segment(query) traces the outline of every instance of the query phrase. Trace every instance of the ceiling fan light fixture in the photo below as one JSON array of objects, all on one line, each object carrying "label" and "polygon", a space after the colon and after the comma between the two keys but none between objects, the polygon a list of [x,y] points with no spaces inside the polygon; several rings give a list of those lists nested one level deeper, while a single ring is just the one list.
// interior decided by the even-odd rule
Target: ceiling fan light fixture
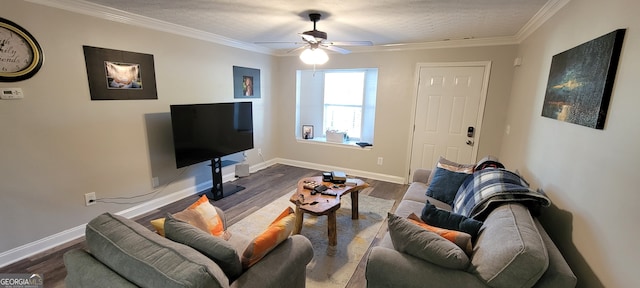
[{"label": "ceiling fan light fixture", "polygon": [[325,63],[329,60],[327,53],[321,49],[316,48],[316,49],[311,48],[307,48],[300,54],[300,58],[305,64],[309,64],[320,65]]}]

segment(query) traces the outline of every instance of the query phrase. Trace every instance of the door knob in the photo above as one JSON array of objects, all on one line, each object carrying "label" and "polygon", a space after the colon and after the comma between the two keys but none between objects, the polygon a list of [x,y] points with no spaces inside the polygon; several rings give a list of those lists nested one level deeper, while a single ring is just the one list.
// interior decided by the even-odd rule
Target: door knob
[{"label": "door knob", "polygon": [[472,140],[467,140],[466,143],[467,145],[472,146],[474,145],[474,141]]}]

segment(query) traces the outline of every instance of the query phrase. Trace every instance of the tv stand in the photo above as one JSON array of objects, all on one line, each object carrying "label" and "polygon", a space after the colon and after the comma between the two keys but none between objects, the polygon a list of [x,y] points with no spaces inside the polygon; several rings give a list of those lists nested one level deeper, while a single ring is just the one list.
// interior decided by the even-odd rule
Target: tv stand
[{"label": "tv stand", "polygon": [[212,176],[212,187],[209,191],[205,192],[208,198],[216,201],[233,194],[237,192],[245,189],[245,187],[228,183],[223,183],[222,176],[222,167],[223,161],[219,157],[211,160]]}]

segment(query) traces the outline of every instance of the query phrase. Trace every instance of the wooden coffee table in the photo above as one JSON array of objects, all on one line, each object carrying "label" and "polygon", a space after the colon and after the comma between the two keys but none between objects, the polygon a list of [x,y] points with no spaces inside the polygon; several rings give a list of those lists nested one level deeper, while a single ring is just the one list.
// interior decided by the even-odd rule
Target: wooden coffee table
[{"label": "wooden coffee table", "polygon": [[[295,213],[296,219],[293,234],[299,234],[302,228],[304,213],[307,213],[318,216],[328,215],[328,232],[329,246],[337,246],[336,212],[340,207],[341,197],[346,194],[350,194],[352,202],[352,219],[358,219],[358,194],[363,189],[370,186],[362,180],[349,178],[348,180],[355,182],[355,186],[350,186],[342,184],[335,184],[322,181],[322,176],[299,179],[296,192],[291,196],[290,201],[296,205]],[[329,187],[328,191],[335,193],[336,196],[323,195],[319,193],[312,195],[312,190],[306,189],[304,187],[305,182],[314,182]]]}]

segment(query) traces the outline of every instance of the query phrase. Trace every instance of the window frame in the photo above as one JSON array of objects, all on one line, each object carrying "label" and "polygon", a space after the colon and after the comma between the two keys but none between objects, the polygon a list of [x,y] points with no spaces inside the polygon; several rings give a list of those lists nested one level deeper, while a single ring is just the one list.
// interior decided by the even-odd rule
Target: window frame
[{"label": "window frame", "polygon": [[[377,88],[378,76],[378,68],[356,68],[354,69],[333,69],[311,70],[297,70],[296,77],[296,139],[300,141],[320,142],[335,145],[357,146],[355,142],[366,142],[373,145],[374,139]],[[326,131],[318,131],[324,130],[324,86],[326,73],[344,73],[347,72],[364,72],[363,104],[356,107],[361,107],[361,115],[360,120],[361,130],[359,139],[351,139],[342,143],[330,142],[326,141]],[[313,125],[322,129],[316,129],[314,139],[302,139],[301,130],[302,125]]]}]

